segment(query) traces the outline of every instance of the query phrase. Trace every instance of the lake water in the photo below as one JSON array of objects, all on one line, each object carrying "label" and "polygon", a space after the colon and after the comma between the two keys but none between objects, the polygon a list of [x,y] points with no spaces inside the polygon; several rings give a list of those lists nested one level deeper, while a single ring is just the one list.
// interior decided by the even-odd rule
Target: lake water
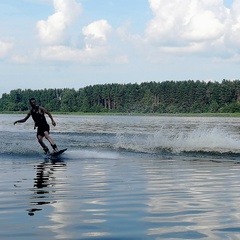
[{"label": "lake water", "polygon": [[29,240],[48,239],[132,240],[185,239],[240,239],[240,120],[236,118],[170,117],[122,116],[78,116],[58,115],[54,116],[58,126],[51,128],[51,135],[60,148],[69,148],[59,159],[47,159],[36,140],[31,118],[24,124],[13,125],[14,120],[22,119],[25,115],[0,115],[0,177],[0,239],[8,240],[19,239]]}]

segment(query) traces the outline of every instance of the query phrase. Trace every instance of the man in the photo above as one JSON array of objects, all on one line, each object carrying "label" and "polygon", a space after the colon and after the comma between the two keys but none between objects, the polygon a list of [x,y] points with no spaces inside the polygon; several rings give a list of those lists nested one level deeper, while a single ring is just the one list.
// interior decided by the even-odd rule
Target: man
[{"label": "man", "polygon": [[44,114],[46,113],[49,117],[51,119],[53,127],[54,126],[56,126],[56,124],[52,116],[49,111],[48,111],[44,108],[40,106],[36,105],[36,100],[35,98],[31,98],[29,101],[30,104],[32,108],[25,118],[18,120],[14,122],[14,126],[17,123],[23,123],[28,120],[28,119],[31,115],[35,123],[34,130],[37,126],[37,137],[38,141],[43,148],[46,154],[50,154],[50,152],[47,146],[43,141],[44,136],[47,140],[48,140],[52,147],[54,152],[58,151],[57,146],[49,135],[50,126],[49,125],[47,122]]}]

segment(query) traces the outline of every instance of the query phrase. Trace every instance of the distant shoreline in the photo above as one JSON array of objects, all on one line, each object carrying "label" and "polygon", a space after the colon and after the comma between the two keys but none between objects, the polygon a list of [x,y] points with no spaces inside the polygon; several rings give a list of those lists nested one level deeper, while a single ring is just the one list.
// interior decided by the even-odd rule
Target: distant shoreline
[{"label": "distant shoreline", "polygon": [[[56,115],[75,115],[84,116],[91,115],[102,116],[100,115],[108,116],[106,115],[113,116],[149,116],[176,117],[240,117],[240,113],[178,113],[174,114],[166,113],[167,114],[161,113],[112,113],[106,112],[96,113],[72,112],[51,112],[51,114]],[[26,114],[29,112],[27,111],[22,111],[24,112],[18,111],[2,111],[4,112],[0,112],[0,114]]]}]

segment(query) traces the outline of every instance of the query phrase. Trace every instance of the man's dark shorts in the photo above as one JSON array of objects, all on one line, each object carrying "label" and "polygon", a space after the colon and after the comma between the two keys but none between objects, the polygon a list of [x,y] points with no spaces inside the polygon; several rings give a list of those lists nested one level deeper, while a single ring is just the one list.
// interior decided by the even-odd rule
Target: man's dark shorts
[{"label": "man's dark shorts", "polygon": [[43,137],[44,137],[44,132],[48,132],[48,134],[50,130],[50,126],[47,124],[48,125],[38,126],[37,133],[37,137],[39,135]]}]

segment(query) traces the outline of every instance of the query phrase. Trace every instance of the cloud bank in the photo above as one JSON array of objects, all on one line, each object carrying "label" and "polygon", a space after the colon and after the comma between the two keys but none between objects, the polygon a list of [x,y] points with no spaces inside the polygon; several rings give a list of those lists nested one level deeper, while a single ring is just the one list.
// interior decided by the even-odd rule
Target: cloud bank
[{"label": "cloud bank", "polygon": [[232,34],[231,28],[237,22],[236,13],[237,6],[233,5],[231,9],[225,7],[222,0],[184,0],[186,1],[176,0],[171,1],[165,0],[149,0],[149,4],[153,14],[153,18],[149,22],[145,31],[145,39],[147,44],[159,52],[174,54],[199,54],[209,56],[210,55],[214,58],[228,55],[231,50],[229,46],[229,38]]},{"label": "cloud bank", "polygon": [[[166,56],[183,56],[187,57],[194,54],[203,57],[205,56],[214,59],[233,59],[238,62],[240,58],[240,0],[234,0],[230,8],[225,7],[223,0],[148,0],[151,16],[143,27],[144,30],[142,34],[136,34],[130,31],[126,26],[126,22],[121,25],[113,27],[111,23],[111,19],[99,19],[85,24],[87,19],[83,19],[82,15],[84,8],[80,2],[75,0],[52,0],[53,9],[53,13],[46,18],[36,22],[36,28],[39,44],[34,52],[35,59],[39,58],[44,60],[55,61],[80,62],[89,64],[99,62],[114,63],[119,64],[128,63],[130,58],[129,55],[135,53],[139,56],[150,61],[160,60]],[[13,44],[0,40],[0,57],[2,58],[9,54]],[[24,63],[24,59],[15,57],[15,62],[20,62]]]}]

